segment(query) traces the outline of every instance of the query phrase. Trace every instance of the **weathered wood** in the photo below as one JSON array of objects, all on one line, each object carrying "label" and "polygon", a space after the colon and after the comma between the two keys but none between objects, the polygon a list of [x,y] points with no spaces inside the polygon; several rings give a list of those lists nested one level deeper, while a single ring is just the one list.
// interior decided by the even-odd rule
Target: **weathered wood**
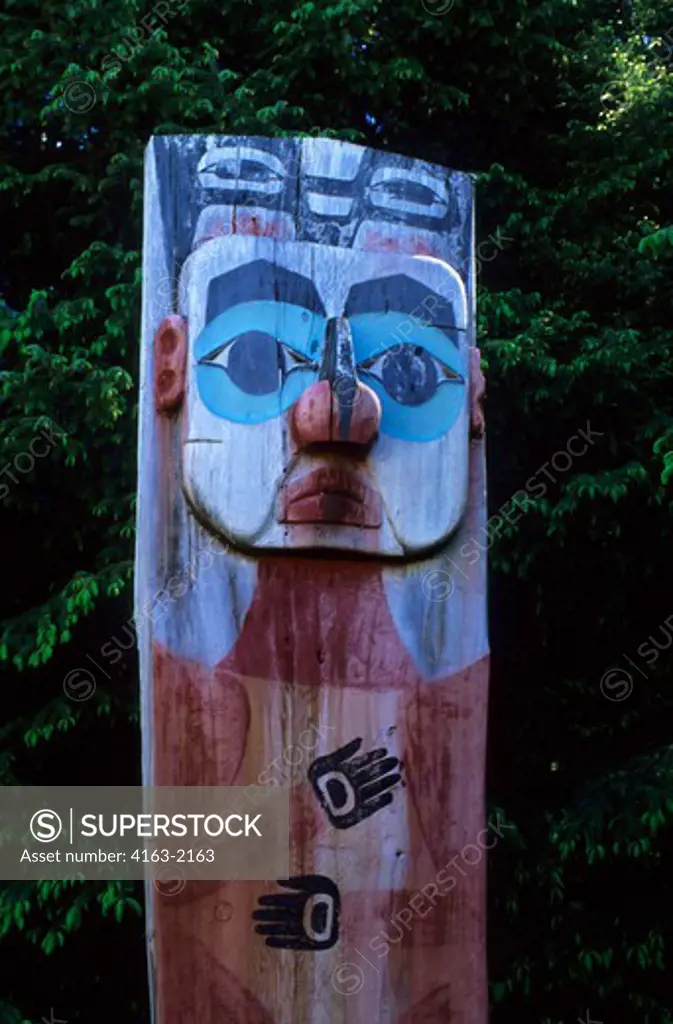
[{"label": "weathered wood", "polygon": [[476,850],[485,824],[483,790],[488,660],[485,593],[483,391],[473,333],[471,182],[467,176],[397,156],[325,140],[182,137],[154,138],[147,150],[136,605],[140,639],[145,782],[157,785],[291,785],[291,881],[190,883],[175,897],[149,889],[148,929],[155,1024],[416,1024],[433,1021],[485,1024],[486,1016],[484,857],[460,859],[467,844]]}]

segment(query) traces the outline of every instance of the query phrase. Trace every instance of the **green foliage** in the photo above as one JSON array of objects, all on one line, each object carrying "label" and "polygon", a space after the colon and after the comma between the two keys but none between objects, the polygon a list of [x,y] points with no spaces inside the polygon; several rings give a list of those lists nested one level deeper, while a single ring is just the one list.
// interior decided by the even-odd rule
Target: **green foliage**
[{"label": "green foliage", "polygon": [[[671,537],[673,184],[673,32],[666,0],[459,0],[441,17],[419,0],[317,0],[296,5],[285,0],[190,0],[163,25],[135,0],[7,0],[0,21],[0,204],[6,229],[0,271],[0,465],[5,526],[18,562],[3,590],[0,659],[5,669],[0,782],[138,781],[136,667],[130,658],[112,680],[99,675],[92,700],[73,704],[62,691],[63,675],[88,660],[131,613],[143,149],[152,132],[320,134],[360,141],[474,172],[478,182],[478,240],[500,230],[504,249],[480,269],[479,333],[489,381],[488,432],[490,504],[494,513],[533,477],[547,485],[492,544],[491,624],[493,653],[489,788],[512,828],[491,856],[490,963],[494,1022],[573,1022],[589,1008],[600,1020],[670,1024],[671,880],[664,855],[671,844],[670,651],[649,662],[637,651],[673,610],[664,600]],[[69,1005],[69,1020],[146,1020],[139,905],[134,888],[46,883],[0,887],[0,931],[6,952],[0,972],[0,1020],[17,1023]],[[602,436],[564,472],[553,469],[553,458],[587,424]],[[633,692],[622,701],[604,697],[600,679],[616,664],[633,675]],[[50,449],[27,469],[31,442],[47,430]],[[120,987],[112,956],[134,980]],[[95,983],[81,996],[82,972]],[[36,979],[29,987],[11,962]]]}]

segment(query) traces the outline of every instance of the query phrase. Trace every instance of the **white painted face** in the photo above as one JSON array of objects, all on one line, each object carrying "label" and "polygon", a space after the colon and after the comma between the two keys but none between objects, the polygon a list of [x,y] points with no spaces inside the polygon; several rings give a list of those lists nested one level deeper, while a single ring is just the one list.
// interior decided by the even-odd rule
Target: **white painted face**
[{"label": "white painted face", "polygon": [[467,316],[464,288],[458,274],[441,260],[233,235],[206,242],[187,259],[181,275],[181,311],[188,323],[189,342],[183,451],[183,487],[194,512],[209,529],[239,547],[255,549],[327,549],[365,552],[393,558],[419,557],[454,532],[466,504],[469,430]]}]

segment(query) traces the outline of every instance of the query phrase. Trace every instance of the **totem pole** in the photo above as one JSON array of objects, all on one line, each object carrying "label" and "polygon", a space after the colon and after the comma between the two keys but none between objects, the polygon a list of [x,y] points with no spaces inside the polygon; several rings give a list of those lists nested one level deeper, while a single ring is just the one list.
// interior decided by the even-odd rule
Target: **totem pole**
[{"label": "totem pole", "polygon": [[488,655],[484,558],[471,543],[485,526],[483,383],[474,342],[472,184],[468,176],[415,160],[329,140],[177,136],[153,138],[146,157],[136,608],[141,662],[144,782],[151,785],[210,786],[285,785],[291,788],[290,877],[257,881],[188,882],[179,893],[148,886],[148,933],[153,1024],[486,1024],[485,860],[458,859],[485,829],[484,788]]}]

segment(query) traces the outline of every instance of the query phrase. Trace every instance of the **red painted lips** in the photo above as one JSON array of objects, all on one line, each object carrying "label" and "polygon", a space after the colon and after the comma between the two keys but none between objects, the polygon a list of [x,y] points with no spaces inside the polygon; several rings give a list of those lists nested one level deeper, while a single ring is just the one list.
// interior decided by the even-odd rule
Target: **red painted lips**
[{"label": "red painted lips", "polygon": [[336,467],[321,467],[297,481],[287,484],[281,492],[279,521],[290,523],[325,523],[358,526],[368,528],[378,528],[381,524],[381,505],[379,495],[358,476],[350,471]]}]

